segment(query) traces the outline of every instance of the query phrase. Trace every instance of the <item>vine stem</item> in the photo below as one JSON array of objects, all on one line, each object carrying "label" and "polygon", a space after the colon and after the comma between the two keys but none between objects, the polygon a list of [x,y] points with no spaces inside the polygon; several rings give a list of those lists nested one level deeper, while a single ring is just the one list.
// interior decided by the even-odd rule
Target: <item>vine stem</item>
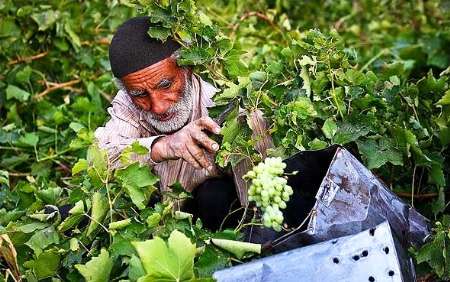
[{"label": "vine stem", "polygon": [[278,238],[273,241],[272,246],[274,246],[281,243],[291,235],[300,229],[312,215],[315,211],[316,210],[312,209],[302,222],[301,221],[300,225],[291,231]]},{"label": "vine stem", "polygon": [[9,65],[7,66],[17,64],[19,63],[26,62],[39,59],[46,56],[48,53],[48,51],[46,51],[32,56],[26,57],[22,57],[18,56],[18,59],[10,61],[6,64]]},{"label": "vine stem", "polygon": [[360,71],[364,71],[366,69],[376,60],[383,55],[387,54],[389,50],[387,49],[383,49],[374,56],[362,67],[361,67]]},{"label": "vine stem", "polygon": [[62,83],[58,83],[48,88],[42,92],[32,97],[35,99],[38,99],[42,98],[48,94],[56,90],[64,88],[67,88],[73,85],[77,84],[82,81],[80,79],[77,79]]},{"label": "vine stem", "polygon": [[87,217],[91,220],[98,224],[108,233],[110,233],[107,227],[106,229],[106,226],[105,226],[100,222],[93,218],[89,215],[87,213],[83,213],[83,215]]},{"label": "vine stem", "polygon": [[245,220],[248,209],[248,202],[245,207],[243,215],[238,225],[235,230],[237,232],[239,232],[245,224],[243,224],[244,220]]},{"label": "vine stem", "polygon": [[413,171],[412,179],[411,190],[412,190],[411,195],[411,206],[414,207],[414,202],[415,186],[415,177],[416,173],[417,165],[415,165]]},{"label": "vine stem", "polygon": [[344,117],[342,112],[340,108],[337,100],[335,96],[336,92],[335,94],[334,76],[333,71],[332,73],[330,62],[330,58],[328,54],[328,65],[331,82],[332,89],[333,95],[332,93],[332,98],[335,104],[340,116],[343,121],[344,119]]},{"label": "vine stem", "polygon": [[251,223],[242,224],[241,227],[240,225],[238,229],[236,229],[236,232],[238,232],[243,228],[247,226],[263,226],[263,224],[261,223],[255,223],[249,222]]},{"label": "vine stem", "polygon": [[[112,216],[113,208],[110,193],[109,186],[110,168],[109,170],[110,166],[109,160],[107,163],[107,174],[105,179],[103,180],[100,174],[94,165],[94,167],[93,167],[98,176],[101,180],[102,182],[105,186],[107,193],[108,200],[109,206],[110,224],[112,221]],[[110,234],[110,239],[112,243],[112,236],[109,232],[109,230],[106,231]]]},{"label": "vine stem", "polygon": [[[232,211],[230,211],[229,212],[222,221],[220,226],[219,229],[220,230],[222,230],[223,226],[225,222],[228,218],[230,216],[234,213],[244,208],[245,207],[239,207],[239,208]],[[234,203],[236,200],[233,202]],[[230,209],[231,210],[231,206]]]}]

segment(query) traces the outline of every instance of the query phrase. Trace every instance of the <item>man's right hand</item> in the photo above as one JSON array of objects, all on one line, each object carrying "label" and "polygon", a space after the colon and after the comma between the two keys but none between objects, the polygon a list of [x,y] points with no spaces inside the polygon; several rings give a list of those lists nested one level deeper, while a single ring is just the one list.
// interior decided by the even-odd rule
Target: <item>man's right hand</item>
[{"label": "man's right hand", "polygon": [[157,162],[182,158],[183,159],[198,169],[204,168],[211,172],[215,167],[207,157],[205,150],[212,153],[216,152],[219,148],[219,144],[212,140],[208,136],[204,131],[205,130],[215,134],[219,134],[221,129],[220,126],[208,117],[203,117],[191,122],[178,131],[170,135],[158,139],[153,143],[151,151],[151,158],[156,162]]}]

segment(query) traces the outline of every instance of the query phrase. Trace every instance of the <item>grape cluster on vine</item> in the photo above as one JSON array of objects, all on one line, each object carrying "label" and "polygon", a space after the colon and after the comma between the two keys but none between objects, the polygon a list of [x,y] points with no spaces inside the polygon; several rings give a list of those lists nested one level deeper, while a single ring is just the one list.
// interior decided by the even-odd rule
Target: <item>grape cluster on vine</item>
[{"label": "grape cluster on vine", "polygon": [[280,209],[286,208],[286,204],[293,193],[293,189],[287,184],[287,180],[283,176],[286,165],[280,157],[270,157],[257,165],[243,177],[252,181],[248,191],[249,201],[254,201],[258,207],[263,211],[262,221],[265,226],[271,228],[277,231],[281,231],[283,220],[283,215]]}]

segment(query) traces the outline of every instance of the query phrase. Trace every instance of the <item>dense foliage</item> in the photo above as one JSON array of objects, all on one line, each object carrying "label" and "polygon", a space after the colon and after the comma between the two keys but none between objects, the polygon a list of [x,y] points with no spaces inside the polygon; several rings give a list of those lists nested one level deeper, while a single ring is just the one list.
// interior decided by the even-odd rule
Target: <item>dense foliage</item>
[{"label": "dense foliage", "polygon": [[[154,206],[147,204],[156,191],[157,178],[148,169],[130,161],[131,154],[146,154],[145,149],[135,144],[122,155],[122,160],[129,165],[115,172],[110,169],[104,152],[93,146],[95,128],[103,124],[107,116],[106,108],[116,93],[107,57],[107,46],[116,27],[126,19],[140,13],[150,15],[154,26],[148,35],[162,39],[172,34],[184,45],[179,63],[193,66],[197,72],[223,90],[216,98],[217,113],[230,103],[238,103],[249,115],[260,110],[268,120],[275,147],[269,152],[273,156],[287,157],[300,150],[323,148],[331,144],[342,144],[358,156],[395,191],[436,223],[435,236],[420,250],[413,250],[421,271],[445,279],[450,276],[448,237],[450,222],[445,215],[448,203],[450,123],[450,3],[444,0],[384,1],[359,0],[349,1],[301,1],[283,0],[249,1],[157,1],[51,1],[7,0],[0,2],[0,257],[1,279],[11,281],[20,274],[27,280],[96,281],[125,280],[153,281],[161,279],[186,280],[210,277],[213,271],[241,261],[250,253],[262,253],[259,245],[233,241],[240,238],[239,228],[212,233],[202,228],[200,221],[193,222],[191,215],[178,211],[173,207],[179,199],[190,196],[179,187]],[[251,136],[251,121],[239,119],[235,110],[228,118],[223,129],[223,142],[217,161],[222,166],[231,166],[246,158],[255,163],[262,159]],[[65,221],[56,207],[72,204]],[[156,268],[151,262],[156,257],[162,264]]]}]

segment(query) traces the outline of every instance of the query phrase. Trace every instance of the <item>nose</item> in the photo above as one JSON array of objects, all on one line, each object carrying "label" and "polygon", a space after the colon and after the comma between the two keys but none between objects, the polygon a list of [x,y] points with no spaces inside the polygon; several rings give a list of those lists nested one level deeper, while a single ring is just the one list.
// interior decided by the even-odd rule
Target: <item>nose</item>
[{"label": "nose", "polygon": [[161,99],[157,98],[159,97],[154,97],[157,95],[151,95],[151,107],[150,111],[156,114],[160,115],[165,113],[170,107],[170,103]]}]

